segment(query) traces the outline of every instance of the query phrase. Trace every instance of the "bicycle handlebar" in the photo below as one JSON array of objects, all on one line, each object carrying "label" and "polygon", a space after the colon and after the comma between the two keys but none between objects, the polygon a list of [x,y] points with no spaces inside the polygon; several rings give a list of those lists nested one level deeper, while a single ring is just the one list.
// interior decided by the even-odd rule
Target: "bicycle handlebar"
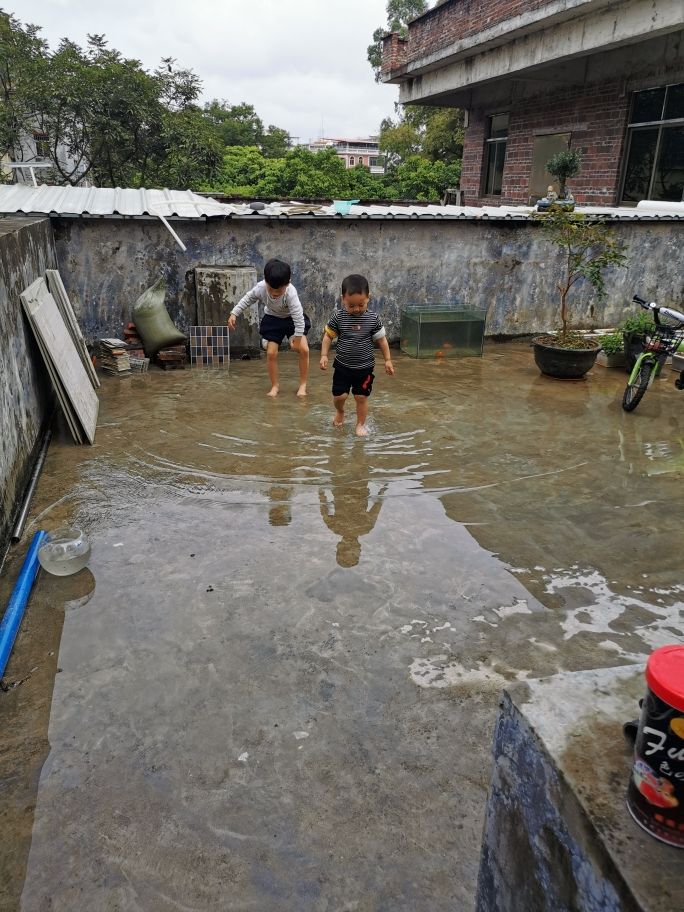
[{"label": "bicycle handlebar", "polygon": [[637,295],[633,295],[633,302],[638,304],[645,309],[653,311],[655,324],[660,324],[659,315],[661,313],[675,319],[684,324],[684,313],[683,313],[672,308],[660,307],[654,302],[649,303]]}]

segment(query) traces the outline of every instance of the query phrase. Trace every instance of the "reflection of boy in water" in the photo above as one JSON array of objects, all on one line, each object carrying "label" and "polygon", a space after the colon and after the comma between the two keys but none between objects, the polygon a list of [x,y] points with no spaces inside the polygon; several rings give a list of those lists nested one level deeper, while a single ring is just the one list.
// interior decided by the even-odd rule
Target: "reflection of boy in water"
[{"label": "reflection of boy in water", "polygon": [[282,487],[274,486],[269,489],[268,494],[269,500],[272,505],[269,510],[269,524],[275,526],[286,526],[291,522],[290,487]]},{"label": "reflection of boy in water", "polygon": [[354,483],[338,485],[328,490],[320,489],[319,496],[321,515],[328,528],[342,539],[338,542],[336,555],[337,563],[342,567],[349,568],[358,564],[361,552],[361,545],[359,538],[371,532],[375,525],[382,505],[381,496],[387,488],[386,484],[372,500],[368,482],[364,480]]}]

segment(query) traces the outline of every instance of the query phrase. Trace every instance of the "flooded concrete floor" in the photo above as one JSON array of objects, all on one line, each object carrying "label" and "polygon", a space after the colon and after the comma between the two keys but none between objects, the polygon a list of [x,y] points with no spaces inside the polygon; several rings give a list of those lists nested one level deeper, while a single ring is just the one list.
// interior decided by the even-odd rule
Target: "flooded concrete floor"
[{"label": "flooded concrete floor", "polygon": [[[40,572],[0,695],[2,803],[1,910],[160,910],[257,910],[261,912],[459,912],[473,907],[493,727],[499,692],[506,681],[640,661],[652,648],[684,635],[681,542],[684,404],[669,370],[631,416],[619,409],[625,373],[596,367],[585,382],[555,381],[539,375],[527,345],[487,345],[484,359],[429,363],[398,356],[394,379],[379,372],[371,402],[371,436],[356,440],[351,419],[343,431],[332,430],[329,382],[312,360],[311,395],[296,400],[297,358],[282,355],[282,393],[270,401],[264,361],[234,362],[228,371],[155,372],[122,380],[104,377],[96,446],[76,448],[63,433],[53,442],[32,508],[31,530],[78,522],[94,546],[89,570],[61,579]],[[25,552],[26,542],[8,556],[0,583],[5,601]]]}]

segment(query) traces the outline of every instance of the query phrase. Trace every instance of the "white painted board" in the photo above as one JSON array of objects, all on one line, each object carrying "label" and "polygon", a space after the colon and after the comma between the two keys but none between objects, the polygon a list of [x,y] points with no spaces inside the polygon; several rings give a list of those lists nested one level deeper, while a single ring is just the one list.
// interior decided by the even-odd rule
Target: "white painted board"
[{"label": "white painted board", "polygon": [[45,274],[48,287],[71,334],[82,361],[94,387],[99,388],[100,382],[95,370],[77,319],[62,280],[61,275],[58,270],[46,270]]},{"label": "white painted board", "polygon": [[99,405],[99,401],[74,343],[54,300],[47,287],[45,279],[39,277],[20,296],[25,310],[34,331],[49,359],[88,441],[94,443]]},{"label": "white painted board", "polygon": [[83,444],[83,438],[79,427],[80,423],[72,408],[69,400],[47,352],[40,337],[34,333],[38,346],[47,369],[60,406],[65,417],[68,426],[76,443],[80,445]]}]

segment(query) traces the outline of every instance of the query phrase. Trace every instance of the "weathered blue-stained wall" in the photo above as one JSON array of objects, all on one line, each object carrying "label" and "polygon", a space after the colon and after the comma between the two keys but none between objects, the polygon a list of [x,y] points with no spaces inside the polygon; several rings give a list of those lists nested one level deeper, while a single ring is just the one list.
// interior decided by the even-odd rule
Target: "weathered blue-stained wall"
[{"label": "weathered blue-stained wall", "polygon": [[[193,269],[200,264],[253,265],[261,276],[264,262],[275,255],[291,263],[294,283],[313,322],[311,341],[319,341],[327,317],[333,308],[342,278],[349,272],[361,272],[369,278],[376,308],[383,314],[391,340],[399,339],[400,308],[409,303],[462,301],[489,308],[487,334],[519,335],[557,328],[557,283],[560,272],[560,254],[542,238],[538,225],[521,221],[409,220],[277,220],[264,218],[173,222],[188,251],[183,253],[161,223],[145,220],[99,219],[55,219],[53,224],[60,270],[88,339],[120,333],[139,294],[162,274],[167,280],[167,308],[182,329],[196,321]],[[681,249],[682,221],[616,222],[615,233],[630,247],[630,268],[612,271],[607,280],[608,299],[605,306],[597,306],[592,326],[614,325],[635,308],[629,303],[634,292],[674,303],[682,301]],[[578,325],[591,325],[592,289],[578,287],[574,312]]]},{"label": "weathered blue-stained wall", "polygon": [[39,352],[23,312],[19,296],[21,292],[47,269],[57,267],[50,219],[12,219],[0,219],[0,563],[8,542],[12,522],[31,469],[35,450],[52,401],[52,394]]}]

